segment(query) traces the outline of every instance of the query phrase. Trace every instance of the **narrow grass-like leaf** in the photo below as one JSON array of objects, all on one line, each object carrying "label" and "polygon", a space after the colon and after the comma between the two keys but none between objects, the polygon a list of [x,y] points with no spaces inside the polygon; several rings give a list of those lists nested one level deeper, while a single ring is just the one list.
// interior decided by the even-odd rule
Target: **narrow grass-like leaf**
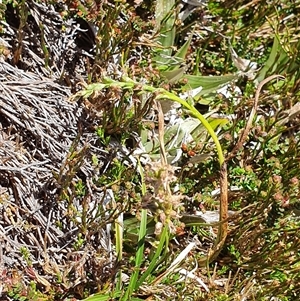
[{"label": "narrow grass-like leaf", "polygon": [[[260,82],[269,74],[279,73],[280,74],[289,74],[293,76],[299,74],[299,69],[300,63],[297,55],[293,56],[289,53],[282,46],[278,35],[275,35],[273,44],[271,52],[269,57],[265,65],[260,72],[257,78],[258,82]],[[299,41],[297,45],[300,45]]]},{"label": "narrow grass-like leaf", "polygon": [[271,67],[275,64],[279,49],[281,48],[279,39],[277,35],[275,35],[274,38],[272,49],[268,59],[265,64],[264,66],[259,73],[258,77],[257,75],[257,79],[259,82],[261,81],[265,78],[267,73]]},{"label": "narrow grass-like leaf", "polygon": [[164,226],[163,230],[160,237],[159,245],[158,245],[154,255],[147,269],[141,276],[137,283],[137,288],[141,286],[147,278],[153,271],[158,264],[158,260],[159,258],[162,254],[165,246],[167,246],[167,242],[169,241],[168,236],[168,226]]},{"label": "narrow grass-like leaf", "polygon": [[[122,293],[121,291],[118,291],[111,294],[105,294],[99,293],[92,295],[85,299],[83,300],[86,301],[99,301],[116,300],[120,297]],[[130,300],[133,301],[142,301],[145,299],[141,299],[136,297],[131,297]]]},{"label": "narrow grass-like leaf", "polygon": [[[124,220],[124,226],[126,230],[126,234],[125,237],[126,241],[129,241],[134,245],[138,243],[139,229],[140,221],[136,218],[138,217],[132,217]],[[153,218],[148,218],[147,221],[147,226],[146,237],[149,237],[154,235],[155,231],[155,223],[153,220]]]},{"label": "narrow grass-like leaf", "polygon": [[[115,223],[115,230],[116,248],[117,258],[120,263],[122,259],[123,247],[123,214],[120,214],[116,220]],[[122,281],[121,277],[122,275],[122,270],[119,270],[118,275],[117,286],[116,284],[117,290],[120,290],[121,289]]]},{"label": "narrow grass-like leaf", "polygon": [[138,288],[137,283],[140,267],[144,257],[144,249],[145,239],[147,228],[147,210],[143,209],[141,213],[141,221],[140,225],[139,234],[138,249],[135,256],[135,266],[133,274],[131,276],[129,284],[126,292],[124,297],[122,299],[123,301],[131,299],[132,293]]}]

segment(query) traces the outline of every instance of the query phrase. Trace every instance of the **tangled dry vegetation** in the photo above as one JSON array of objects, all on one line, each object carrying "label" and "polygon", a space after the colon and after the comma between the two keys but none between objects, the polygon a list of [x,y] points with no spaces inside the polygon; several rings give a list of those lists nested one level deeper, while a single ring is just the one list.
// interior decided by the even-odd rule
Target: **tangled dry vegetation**
[{"label": "tangled dry vegetation", "polygon": [[[94,289],[99,282],[105,283],[112,275],[111,269],[112,265],[107,263],[108,251],[105,229],[95,214],[89,212],[103,204],[104,194],[93,187],[91,179],[98,175],[98,169],[92,161],[92,154],[105,162],[108,156],[100,147],[94,128],[97,121],[84,106],[68,101],[72,91],[81,80],[81,74],[87,74],[86,59],[90,54],[78,46],[83,30],[74,19],[64,21],[59,13],[52,6],[32,1],[25,1],[23,10],[29,14],[28,19],[22,21],[22,8],[15,9],[12,5],[7,5],[6,17],[1,38],[2,55],[0,61],[1,77],[0,81],[1,89],[0,111],[1,119],[1,145],[0,149],[1,163],[0,171],[1,197],[1,292],[5,294],[17,286],[26,288],[31,280],[35,281],[38,287],[44,287],[45,291],[56,290],[62,295],[71,288],[81,294],[81,289],[87,281],[87,271],[93,275]],[[76,199],[71,199],[81,178],[90,183],[88,195],[84,201],[94,205],[88,209]],[[92,227],[94,232],[84,250],[76,251],[77,235],[85,225]],[[82,221],[88,215],[88,220]]]}]

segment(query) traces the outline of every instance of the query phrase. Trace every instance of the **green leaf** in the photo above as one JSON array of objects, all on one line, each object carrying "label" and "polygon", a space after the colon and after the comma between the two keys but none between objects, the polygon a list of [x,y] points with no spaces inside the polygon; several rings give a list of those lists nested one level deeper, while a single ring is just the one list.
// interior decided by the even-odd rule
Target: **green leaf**
[{"label": "green leaf", "polygon": [[169,83],[173,83],[177,82],[184,76],[185,68],[184,66],[183,68],[175,69],[167,71],[162,71],[161,74],[163,76],[167,79]]},{"label": "green leaf", "polygon": [[[285,73],[290,74],[293,76],[299,76],[299,69],[300,65],[298,55],[292,55],[285,50],[281,45],[278,35],[275,35],[273,44],[271,52],[269,57],[263,68],[261,70],[257,78],[259,82],[263,80],[268,75],[278,73]],[[295,48],[298,48],[300,45],[299,41],[298,44]]]},{"label": "green leaf", "polygon": [[[193,130],[191,134],[195,142],[196,141],[200,141],[206,139],[206,131],[203,125],[201,124],[194,129]],[[225,118],[210,118],[208,121],[212,129],[215,130],[219,127],[221,127],[228,123],[229,121]],[[206,117],[205,115],[204,117]]]},{"label": "green leaf", "polygon": [[190,46],[190,45],[192,38],[193,34],[191,34],[189,38],[179,50],[175,53],[174,57],[177,58],[182,59],[180,60],[184,61],[187,53]]},{"label": "green leaf", "polygon": [[261,81],[265,78],[267,73],[275,63],[278,55],[279,50],[283,48],[280,46],[280,42],[278,37],[275,34],[274,39],[272,49],[268,59],[265,64],[264,66],[259,73],[258,77],[257,75],[257,79],[259,82]]},{"label": "green leaf", "polygon": [[183,77],[187,80],[187,84],[182,88],[186,91],[200,87],[202,87],[202,89],[199,93],[195,98],[197,100],[197,96],[204,95],[213,92],[217,90],[222,86],[229,83],[233,80],[237,78],[237,75],[229,74],[231,75],[215,76],[209,76],[187,75]]},{"label": "green leaf", "polygon": [[172,100],[175,101],[183,106],[187,109],[201,122],[208,132],[209,134],[212,138],[216,146],[220,167],[224,162],[225,160],[222,148],[220,143],[216,134],[205,117],[192,105],[187,102],[176,95],[170,92],[160,88],[160,89],[156,90],[160,92],[156,97],[157,100],[164,99]]},{"label": "green leaf", "polygon": [[172,148],[180,147],[185,136],[190,134],[197,126],[199,126],[200,122],[199,120],[195,118],[190,117],[186,119],[181,123],[180,124],[176,124],[167,129],[165,133],[164,138],[167,147],[170,143]]},{"label": "green leaf", "polygon": [[[179,50],[164,64],[167,66],[167,69],[165,69],[165,74],[162,75],[165,76],[169,79],[167,75],[167,71],[168,72],[171,74],[172,71],[176,71],[179,67],[181,64],[185,62],[185,58],[191,43],[192,37],[193,35],[191,34],[189,38]],[[183,76],[183,73],[185,68],[180,68]],[[181,78],[181,77],[177,79],[177,80]]]},{"label": "green leaf", "polygon": [[137,289],[138,289],[137,283],[140,267],[142,263],[144,256],[144,249],[145,239],[147,228],[147,210],[143,209],[141,213],[141,221],[139,230],[139,234],[138,249],[136,253],[135,262],[135,266],[133,274],[131,275],[129,284],[126,292],[124,297],[121,299],[125,301],[131,299],[132,293]]},{"label": "green leaf", "polygon": [[[105,294],[99,293],[92,295],[85,299],[83,300],[86,301],[103,301],[112,300],[112,297],[115,300],[121,296],[122,292],[120,291],[110,294]],[[132,301],[143,301],[143,299],[132,297],[129,299]]]},{"label": "green leaf", "polygon": [[211,127],[215,130],[217,127],[226,125],[229,121],[228,119],[222,118],[215,118],[213,119],[209,122]]},{"label": "green leaf", "polygon": [[170,48],[174,45],[175,35],[176,34],[175,21],[176,17],[174,8],[175,4],[175,0],[158,0],[156,4],[155,18],[156,24],[160,34],[159,35],[158,41],[164,48],[160,53],[154,60],[160,64],[166,63],[169,59],[172,52],[172,48]]},{"label": "green leaf", "polygon": [[111,298],[116,298],[120,297],[121,293],[122,292],[114,292],[116,293],[109,294],[105,294],[99,293],[92,295],[85,299],[83,300],[86,301],[102,301],[111,300]]},{"label": "green leaf", "polygon": [[159,257],[163,254],[164,248],[165,250],[168,248],[164,247],[168,245],[169,237],[168,225],[165,225],[161,234],[159,244],[156,249],[153,257],[147,269],[141,276],[137,283],[137,288],[143,284],[143,283],[146,279],[158,265],[159,263]]},{"label": "green leaf", "polygon": [[[128,242],[129,242],[134,248],[138,241],[140,222],[137,218],[138,217],[131,217],[124,220],[124,227],[126,230],[124,236],[124,240]],[[155,229],[155,223],[153,219],[154,218],[148,218],[147,221],[147,227],[146,235],[147,239],[151,239],[149,237],[154,235]]]}]

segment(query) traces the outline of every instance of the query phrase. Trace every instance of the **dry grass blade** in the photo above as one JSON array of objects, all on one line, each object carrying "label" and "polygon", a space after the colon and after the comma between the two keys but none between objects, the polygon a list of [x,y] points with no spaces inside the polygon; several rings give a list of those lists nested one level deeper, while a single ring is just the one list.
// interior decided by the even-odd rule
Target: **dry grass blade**
[{"label": "dry grass blade", "polygon": [[263,80],[258,86],[255,95],[254,100],[254,104],[249,117],[245,128],[238,142],[234,148],[228,156],[227,155],[226,161],[228,161],[236,155],[236,154],[242,147],[245,142],[253,123],[253,120],[255,116],[257,110],[259,98],[262,89],[265,84],[277,78],[280,79],[284,79],[284,77],[280,75],[272,75]]}]

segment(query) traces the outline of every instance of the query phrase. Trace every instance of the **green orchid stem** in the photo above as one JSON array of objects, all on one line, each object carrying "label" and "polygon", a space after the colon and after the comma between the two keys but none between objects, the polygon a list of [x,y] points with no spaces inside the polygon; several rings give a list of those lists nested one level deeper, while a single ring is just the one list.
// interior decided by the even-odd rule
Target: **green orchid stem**
[{"label": "green orchid stem", "polygon": [[173,94],[169,92],[166,92],[166,95],[162,95],[162,97],[167,96],[168,99],[173,100],[179,103],[185,107],[187,109],[197,118],[198,118],[203,125],[205,127],[209,134],[212,138],[216,146],[218,157],[219,162],[220,166],[224,163],[225,160],[221,146],[217,136],[207,120],[203,116],[196,108],[180,98]]},{"label": "green orchid stem", "polygon": [[217,136],[207,120],[205,118],[195,107],[179,97],[172,93],[164,89],[160,88],[156,88],[146,85],[143,88],[143,90],[148,92],[155,93],[157,94],[156,99],[160,100],[161,99],[168,99],[179,103],[187,109],[201,122],[208,132],[209,134],[212,138],[216,146],[218,156],[218,160],[221,167],[225,161],[225,159],[223,153],[222,148],[218,139]]},{"label": "green orchid stem", "polygon": [[[115,81],[108,77],[102,78],[104,82],[90,85],[84,91],[80,92],[79,97],[87,98],[96,91],[115,86],[125,90],[133,91],[133,90],[152,94],[156,95],[155,100],[162,100],[166,99],[177,102],[190,111],[204,126],[213,140],[216,146],[220,168],[220,201],[219,220],[220,224],[216,241],[213,248],[209,252],[208,256],[200,260],[199,264],[206,264],[212,261],[217,257],[221,250],[227,237],[228,227],[227,216],[228,218],[228,193],[227,170],[226,164],[221,145],[216,134],[211,126],[204,116],[191,104],[172,93],[162,88],[156,88],[152,86],[144,84],[141,84],[125,76],[123,76],[121,81]],[[134,279],[131,286],[137,281],[137,274],[131,279]],[[127,297],[131,295],[132,291],[127,291]]]},{"label": "green orchid stem", "polygon": [[154,93],[157,95],[156,98],[158,100],[168,99],[179,103],[191,112],[203,125],[206,129],[213,140],[216,146],[220,168],[220,200],[219,219],[220,225],[219,225],[217,238],[212,249],[209,252],[207,256],[199,260],[198,264],[204,266],[216,259],[221,251],[226,239],[228,231],[228,190],[227,171],[227,167],[223,153],[222,148],[216,134],[213,129],[205,118],[195,107],[179,97],[172,93],[162,88],[154,88],[145,84],[142,89],[143,91],[148,92]]}]

